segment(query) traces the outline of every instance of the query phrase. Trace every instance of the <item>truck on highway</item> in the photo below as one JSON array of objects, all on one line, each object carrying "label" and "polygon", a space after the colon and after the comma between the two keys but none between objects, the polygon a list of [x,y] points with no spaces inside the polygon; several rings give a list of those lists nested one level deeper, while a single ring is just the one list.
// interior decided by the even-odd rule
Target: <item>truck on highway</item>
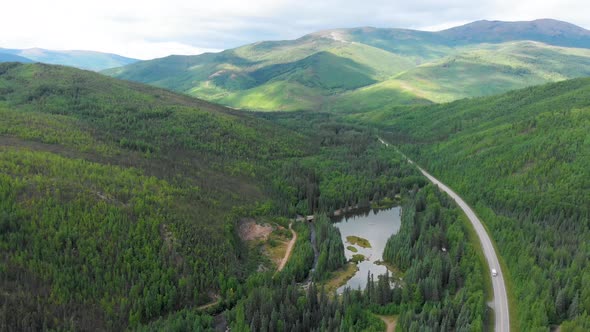
[{"label": "truck on highway", "polygon": [[492,276],[495,277],[499,274],[497,273],[496,269],[492,269],[491,272],[492,272]]}]

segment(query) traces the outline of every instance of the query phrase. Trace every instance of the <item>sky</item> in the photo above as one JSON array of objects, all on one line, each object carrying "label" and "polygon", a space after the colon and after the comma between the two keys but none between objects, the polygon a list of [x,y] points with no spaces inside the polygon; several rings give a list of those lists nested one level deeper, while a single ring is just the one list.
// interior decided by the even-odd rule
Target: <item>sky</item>
[{"label": "sky", "polygon": [[357,0],[102,0],[4,0],[0,14],[0,48],[29,48],[36,47],[60,50],[91,50],[117,54],[142,59],[148,59],[175,54],[198,54],[210,51],[217,51],[263,40],[293,39],[312,32],[333,28],[347,28],[365,26],[396,28],[406,28],[435,31],[482,19],[511,21],[550,18],[562,20],[590,29],[589,0]]}]

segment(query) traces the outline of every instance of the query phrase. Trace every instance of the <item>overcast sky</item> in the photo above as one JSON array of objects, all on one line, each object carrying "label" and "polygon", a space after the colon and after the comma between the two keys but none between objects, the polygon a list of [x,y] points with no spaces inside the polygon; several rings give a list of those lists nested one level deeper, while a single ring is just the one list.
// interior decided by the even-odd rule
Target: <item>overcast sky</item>
[{"label": "overcast sky", "polygon": [[0,14],[0,47],[13,48],[83,49],[114,53],[142,59],[146,59],[174,54],[197,54],[207,51],[216,51],[262,40],[293,39],[308,33],[324,29],[366,26],[408,28],[430,30],[438,30],[480,19],[501,20],[529,20],[537,18],[553,18],[570,22],[590,30],[590,4],[586,0],[353,0],[102,0],[4,0]]}]

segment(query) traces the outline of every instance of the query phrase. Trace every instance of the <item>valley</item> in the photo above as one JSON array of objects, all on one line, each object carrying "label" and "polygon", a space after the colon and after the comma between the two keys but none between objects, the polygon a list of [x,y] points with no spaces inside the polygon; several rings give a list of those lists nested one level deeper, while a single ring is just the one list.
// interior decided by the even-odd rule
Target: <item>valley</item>
[{"label": "valley", "polygon": [[[443,331],[584,331],[590,328],[590,166],[590,31],[567,22],[543,19],[517,22],[479,21],[437,31],[368,27],[319,30],[295,39],[256,42],[214,53],[179,55],[144,61],[101,52],[1,48],[0,57],[0,331]],[[163,28],[160,37],[146,41],[160,45],[170,31]]]}]

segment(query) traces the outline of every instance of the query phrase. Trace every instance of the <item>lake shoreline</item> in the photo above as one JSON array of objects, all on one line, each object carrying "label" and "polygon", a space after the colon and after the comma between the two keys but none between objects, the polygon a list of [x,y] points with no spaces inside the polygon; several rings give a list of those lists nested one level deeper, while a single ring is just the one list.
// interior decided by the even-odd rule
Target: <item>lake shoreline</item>
[{"label": "lake shoreline", "polygon": [[[343,285],[338,288],[338,293],[342,292],[344,288],[349,287],[353,289],[364,288],[366,284],[369,273],[376,277],[385,273],[390,270],[386,265],[382,264],[382,256],[387,242],[390,237],[398,232],[401,226],[401,207],[398,206],[387,209],[357,209],[355,213],[342,216],[334,221],[334,226],[340,230],[342,242],[345,246],[345,256],[349,262],[356,260],[357,272]],[[348,239],[362,239],[365,241],[351,241]],[[365,260],[360,260],[361,255],[365,257]],[[354,248],[357,252],[349,249]]]}]

